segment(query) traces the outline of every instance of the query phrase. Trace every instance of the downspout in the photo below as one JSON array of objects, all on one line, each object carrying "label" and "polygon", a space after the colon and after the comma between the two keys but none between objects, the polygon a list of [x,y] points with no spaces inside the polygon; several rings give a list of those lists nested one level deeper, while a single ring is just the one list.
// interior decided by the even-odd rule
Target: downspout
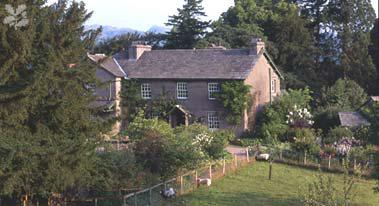
[{"label": "downspout", "polygon": [[272,102],[272,95],[273,97],[272,92],[272,70],[273,69],[269,68],[269,87],[270,101],[270,105]]}]

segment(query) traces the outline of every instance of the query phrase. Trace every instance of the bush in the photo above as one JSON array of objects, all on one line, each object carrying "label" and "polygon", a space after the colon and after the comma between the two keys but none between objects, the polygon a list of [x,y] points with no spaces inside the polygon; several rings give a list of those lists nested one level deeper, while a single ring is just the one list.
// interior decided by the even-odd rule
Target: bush
[{"label": "bush", "polygon": [[324,139],[324,144],[331,144],[337,142],[343,138],[344,137],[349,138],[353,137],[353,132],[347,128],[343,127],[337,127],[331,130],[330,130],[326,137]]},{"label": "bush", "polygon": [[320,148],[318,144],[317,146],[316,139],[316,135],[314,130],[307,128],[295,128],[289,132],[289,136],[292,141],[291,147],[295,150],[298,151],[306,153],[318,154],[320,150]]},{"label": "bush", "polygon": [[97,172],[96,177],[94,188],[99,191],[118,191],[123,188],[135,188],[148,183],[143,181],[147,179],[142,169],[136,162],[135,156],[131,150],[127,150],[125,151],[113,151],[102,153],[97,153],[96,172]]},{"label": "bush", "polygon": [[293,109],[295,105],[299,108],[309,108],[310,101],[312,100],[311,94],[312,92],[307,88],[305,89],[293,90],[289,89],[288,92],[275,101],[270,105],[266,106],[262,114],[259,118],[257,122],[261,123],[257,125],[257,132],[255,136],[263,139],[265,143],[269,144],[276,141],[280,139],[284,141],[287,139],[282,139],[285,135],[290,126],[286,122],[288,113]]}]

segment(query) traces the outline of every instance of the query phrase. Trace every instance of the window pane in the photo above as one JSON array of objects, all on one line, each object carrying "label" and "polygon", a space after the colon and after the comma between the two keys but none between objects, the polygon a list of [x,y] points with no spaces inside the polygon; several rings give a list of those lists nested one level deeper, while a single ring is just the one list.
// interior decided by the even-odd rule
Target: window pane
[{"label": "window pane", "polygon": [[141,95],[142,99],[151,99],[151,87],[149,83],[145,83],[141,85]]},{"label": "window pane", "polygon": [[219,117],[218,116],[216,112],[208,112],[208,128],[211,129],[219,129],[220,127]]},{"label": "window pane", "polygon": [[178,82],[177,85],[177,98],[180,99],[186,99],[188,98],[188,94],[187,83],[185,82]]},{"label": "window pane", "polygon": [[220,87],[219,83],[208,83],[208,96],[210,100],[214,100],[215,99],[215,95],[213,94],[220,92]]}]

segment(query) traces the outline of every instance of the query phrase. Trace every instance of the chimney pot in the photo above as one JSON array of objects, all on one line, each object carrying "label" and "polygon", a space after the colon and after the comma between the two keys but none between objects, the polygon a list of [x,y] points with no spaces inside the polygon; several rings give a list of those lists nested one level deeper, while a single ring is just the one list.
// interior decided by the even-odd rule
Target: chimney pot
[{"label": "chimney pot", "polygon": [[149,45],[146,45],[145,42],[139,41],[134,41],[130,47],[129,47],[128,51],[129,57],[129,61],[136,61],[142,56],[144,52],[153,50],[151,49],[153,48]]},{"label": "chimney pot", "polygon": [[265,49],[265,45],[264,40],[263,42],[261,38],[252,38],[251,42],[250,55],[258,55],[261,51]]}]

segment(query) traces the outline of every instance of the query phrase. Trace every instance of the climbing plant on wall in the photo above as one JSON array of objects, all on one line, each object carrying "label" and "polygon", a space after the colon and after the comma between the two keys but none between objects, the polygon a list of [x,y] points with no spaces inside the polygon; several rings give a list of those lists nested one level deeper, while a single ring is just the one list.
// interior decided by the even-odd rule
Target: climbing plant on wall
[{"label": "climbing plant on wall", "polygon": [[242,120],[244,115],[244,111],[248,108],[251,103],[250,86],[245,85],[243,81],[226,81],[221,84],[221,91],[215,95],[218,100],[222,103],[224,107],[227,111],[227,116],[226,118],[228,123],[232,125],[238,125]]}]

